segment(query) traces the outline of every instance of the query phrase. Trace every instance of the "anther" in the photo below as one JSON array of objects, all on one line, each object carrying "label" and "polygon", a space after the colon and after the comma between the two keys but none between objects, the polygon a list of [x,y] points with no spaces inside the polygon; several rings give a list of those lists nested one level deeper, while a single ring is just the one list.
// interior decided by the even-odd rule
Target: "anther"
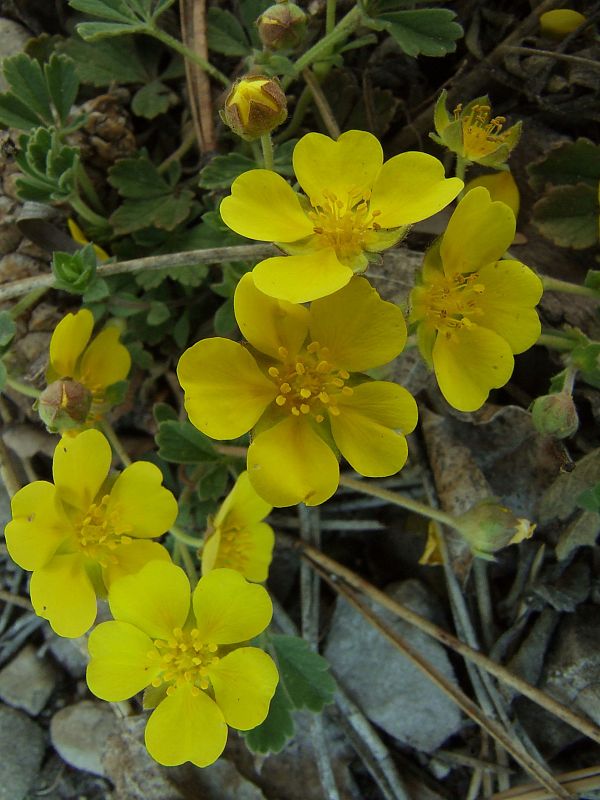
[{"label": "anther", "polygon": [[305,366],[301,362],[297,362],[295,366],[297,374],[301,375],[305,374],[306,370]]},{"label": "anther", "polygon": [[321,391],[318,396],[322,403],[326,404],[329,403],[330,398],[327,392],[323,391]]},{"label": "anther", "polygon": [[300,407],[300,410],[302,414],[308,414],[310,411],[310,406],[307,404],[303,403]]},{"label": "anther", "polygon": [[278,354],[282,359],[286,359],[287,358],[289,353],[288,352],[287,348],[280,346],[278,349]]},{"label": "anther", "polygon": [[342,389],[342,394],[348,396],[354,395],[353,394],[353,389],[347,386],[344,386]]},{"label": "anther", "polygon": [[336,407],[338,406],[331,406],[329,410],[332,415],[334,416],[338,416],[340,413],[339,408]]},{"label": "anther", "polygon": [[298,408],[295,406],[294,405],[291,409],[293,415],[298,416],[300,416],[300,412]]},{"label": "anther", "polygon": [[320,373],[324,373],[326,372],[330,369],[330,365],[328,361],[322,360],[317,364],[316,371]]},{"label": "anther", "polygon": [[306,388],[302,388],[300,391],[300,396],[305,399],[307,399],[311,397],[312,393],[310,390]]},{"label": "anther", "polygon": [[271,377],[275,378],[279,377],[279,371],[276,367],[272,366],[268,368],[268,373]]},{"label": "anther", "polygon": [[317,414],[315,418],[316,422],[319,423],[323,422],[324,418],[325,417],[321,414]]},{"label": "anther", "polygon": [[291,386],[289,383],[285,382],[286,383],[281,384],[280,389],[283,394],[287,394],[291,392]]},{"label": "anther", "polygon": [[339,375],[342,379],[346,380],[349,379],[350,375],[350,374],[347,370],[343,369],[339,370]]},{"label": "anther", "polygon": [[278,406],[282,406],[286,404],[286,399],[284,395],[281,394],[277,396],[275,401]]}]

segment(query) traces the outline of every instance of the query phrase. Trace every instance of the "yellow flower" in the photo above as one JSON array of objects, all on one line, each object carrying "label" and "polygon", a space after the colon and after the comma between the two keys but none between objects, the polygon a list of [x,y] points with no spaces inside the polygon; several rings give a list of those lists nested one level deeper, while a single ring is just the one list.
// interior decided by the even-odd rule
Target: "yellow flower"
[{"label": "yellow flower", "polygon": [[274,534],[272,528],[262,521],[273,508],[258,495],[251,485],[247,472],[242,472],[235,485],[221,506],[208,530],[202,553],[202,573],[205,574],[216,568],[225,567],[239,571],[247,580],[261,582],[266,581],[274,545]]},{"label": "yellow flower", "polygon": [[[72,218],[68,218],[67,223],[69,231],[73,240],[80,244],[84,245],[89,244],[89,241],[82,230]],[[109,254],[101,247],[99,245],[93,244],[93,249],[99,261],[106,261],[110,259]]]},{"label": "yellow flower", "polygon": [[131,357],[126,347],[120,343],[120,329],[116,326],[107,326],[90,342],[94,321],[91,312],[86,309],[82,309],[75,314],[69,313],[59,322],[51,338],[49,365],[45,376],[49,384],[57,380],[70,379],[84,386],[92,394],[92,403],[87,422],[92,423],[101,416],[104,410],[106,390],[114,384],[125,379],[130,371]]},{"label": "yellow flower", "polygon": [[500,201],[509,206],[513,212],[516,220],[520,209],[520,195],[518,187],[511,172],[507,170],[502,171],[481,175],[473,179],[469,180],[465,186],[465,194],[472,189],[478,187],[483,187],[487,189],[493,201]]},{"label": "yellow flower", "polygon": [[582,14],[572,9],[565,8],[561,9],[556,9],[543,13],[540,17],[540,28],[543,35],[560,41],[575,30],[586,21],[586,17]]},{"label": "yellow flower", "polygon": [[223,220],[234,231],[251,239],[273,241],[289,255],[269,258],[256,265],[253,273],[257,288],[269,296],[295,303],[307,302],[330,294],[345,286],[355,272],[364,272],[368,265],[369,255],[386,249],[401,239],[410,224],[435,214],[455,198],[464,185],[456,178],[445,179],[443,165],[435,157],[419,152],[402,153],[383,163],[383,151],[376,137],[364,131],[347,131],[335,141],[320,133],[310,133],[301,138],[294,149],[293,162],[296,177],[306,197],[297,194],[283,178],[274,172],[260,169],[244,173],[233,182],[231,195],[222,201],[220,209]]},{"label": "yellow flower", "polygon": [[457,105],[451,118],[446,107],[447,92],[443,90],[436,104],[434,114],[435,134],[430,134],[431,138],[467,161],[502,170],[511,152],[519,141],[522,125],[521,121],[504,131],[505,117],[500,116],[492,117],[489,97],[483,96],[471,101],[465,106]]},{"label": "yellow flower", "polygon": [[147,540],[161,535],[171,527],[177,515],[177,503],[171,492],[161,486],[162,474],[156,466],[148,462],[137,462],[127,467],[113,482],[109,476],[111,457],[111,446],[99,431],[90,429],[74,437],[63,437],[55,448],[53,463],[54,484],[44,481],[35,481],[17,492],[12,499],[12,521],[6,526],[5,535],[8,551],[15,562],[24,569],[33,571],[30,586],[31,601],[37,614],[49,620],[51,626],[60,636],[77,637],[86,632],[95,620],[97,608],[96,597],[105,595],[106,588],[115,578],[137,571],[150,559],[169,559],[168,552],[159,544]]},{"label": "yellow flower", "polygon": [[514,365],[513,354],[522,353],[534,344],[540,334],[540,323],[535,308],[542,294],[542,281],[527,267],[516,260],[500,260],[514,238],[515,218],[509,207],[500,202],[492,202],[486,188],[471,189],[462,199],[450,220],[445,235],[426,253],[420,283],[411,293],[411,321],[417,323],[419,348],[426,361],[433,366],[441,390],[449,404],[462,411],[474,411],[484,403],[491,389],[505,385],[510,378]]},{"label": "yellow flower", "polygon": [[116,581],[109,590],[109,604],[115,621],[102,623],[92,631],[89,640],[90,661],[87,671],[87,682],[92,692],[106,701],[123,701],[149,686],[143,704],[154,709],[146,726],[145,741],[150,755],[161,764],[171,767],[189,761],[200,767],[212,764],[223,751],[227,738],[227,725],[240,730],[250,730],[265,720],[278,680],[277,670],[271,658],[260,649],[242,644],[263,632],[272,617],[272,601],[263,587],[247,583],[239,573],[226,569],[217,569],[202,577],[191,597],[189,582],[184,572],[173,564],[154,562],[146,565],[139,573]]},{"label": "yellow flower", "polygon": [[386,476],[400,470],[407,458],[406,434],[414,429],[418,417],[415,401],[404,388],[392,382],[372,381],[360,373],[390,361],[404,348],[407,330],[399,307],[383,301],[364,278],[355,278],[337,293],[313,302],[310,309],[268,297],[257,290],[250,273],[241,278],[234,297],[235,316],[248,347],[227,339],[213,338],[198,342],[184,353],[178,364],[178,378],[185,392],[185,406],[191,421],[199,430],[216,439],[231,439],[255,429],[247,460],[250,482],[261,497],[274,506],[288,506],[303,502],[309,505],[321,504],[335,492],[339,480],[338,449],[355,470],[367,476]]}]

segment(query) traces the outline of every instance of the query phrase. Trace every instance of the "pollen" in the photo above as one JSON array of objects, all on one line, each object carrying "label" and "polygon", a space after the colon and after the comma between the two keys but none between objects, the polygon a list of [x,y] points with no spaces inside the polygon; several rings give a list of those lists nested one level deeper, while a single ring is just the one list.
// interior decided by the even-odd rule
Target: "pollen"
[{"label": "pollen", "polygon": [[377,209],[371,210],[369,202],[371,193],[351,188],[346,198],[337,197],[333,192],[324,191],[318,202],[312,201],[313,209],[308,215],[314,224],[313,231],[322,240],[323,246],[332,247],[342,262],[351,261],[363,252],[373,235],[382,227],[373,220],[382,213]]},{"label": "pollen", "polygon": [[426,317],[439,332],[445,333],[446,337],[454,340],[456,336],[455,331],[460,328],[468,328],[473,326],[479,318],[483,317],[484,311],[480,304],[485,292],[485,287],[480,281],[479,274],[475,272],[467,275],[459,273],[450,278],[440,275],[429,286],[424,303]]},{"label": "pollen", "polygon": [[108,512],[109,495],[104,495],[98,503],[92,503],[88,509],[75,524],[75,538],[76,544],[81,552],[105,567],[117,561],[113,552],[119,545],[128,543],[132,539],[128,535],[132,530],[131,526],[121,522],[117,511]]},{"label": "pollen", "polygon": [[159,672],[152,682],[152,686],[158,688],[167,684],[167,694],[172,694],[177,687],[189,686],[194,694],[198,694],[199,690],[206,690],[210,687],[209,668],[219,663],[218,648],[215,643],[201,641],[198,629],[186,630],[175,628],[168,640],[155,640],[153,649],[146,656],[151,667],[159,666]]},{"label": "pollen", "polygon": [[[462,120],[463,144],[464,153],[467,158],[481,158],[494,152],[507,139],[507,133],[502,131],[506,118],[501,116],[491,117],[491,109],[489,105],[475,104]],[[461,103],[454,109],[454,117],[458,121],[463,110]]]}]

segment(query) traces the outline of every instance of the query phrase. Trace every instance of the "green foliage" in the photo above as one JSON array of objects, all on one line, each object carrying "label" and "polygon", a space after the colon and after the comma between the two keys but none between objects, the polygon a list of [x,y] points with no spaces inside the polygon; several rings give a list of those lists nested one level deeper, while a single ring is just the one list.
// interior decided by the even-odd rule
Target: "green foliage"
[{"label": "green foliage", "polygon": [[0,311],[0,348],[5,348],[12,340],[16,332],[16,325],[9,311]]},{"label": "green foliage", "polygon": [[6,367],[2,360],[0,358],[0,391],[3,390],[7,382],[8,374]]},{"label": "green foliage", "polygon": [[234,56],[238,57],[250,55],[251,50],[250,42],[247,35],[237,18],[229,11],[214,6],[209,8],[207,15],[207,35],[209,49],[227,56]]},{"label": "green foliage", "polygon": [[280,680],[276,694],[271,704],[267,718],[262,724],[245,735],[248,747],[257,753],[279,752],[294,732],[292,710],[307,709],[315,713],[321,712],[324,706],[332,702],[336,688],[335,682],[329,672],[329,665],[325,659],[313,651],[305,640],[295,636],[276,635],[268,637],[278,668]]},{"label": "green foliage", "polygon": [[198,464],[217,460],[219,456],[214,449],[212,441],[187,421],[181,421],[166,419],[159,424],[159,430],[156,436],[156,442],[159,449],[157,454],[166,461],[181,464]]},{"label": "green foliage", "polygon": [[36,128],[31,133],[22,135],[19,141],[20,151],[15,158],[24,175],[16,181],[21,199],[49,204],[53,202],[67,202],[76,192],[76,175],[79,158],[78,149],[60,144],[60,137],[54,128]]},{"label": "green foliage", "polygon": [[572,365],[576,367],[581,377],[585,382],[594,387],[600,389],[600,343],[588,341],[583,344],[575,348],[570,355],[570,361]]},{"label": "green foliage", "polygon": [[244,172],[256,168],[256,162],[247,156],[237,152],[232,152],[225,155],[219,155],[212,159],[199,173],[199,186],[208,189],[220,189],[229,188],[234,180]]},{"label": "green foliage", "polygon": [[91,287],[96,276],[96,256],[92,244],[88,244],[74,253],[54,252],[52,260],[52,268],[55,278],[55,287],[74,294],[83,294]]},{"label": "green foliage", "polygon": [[600,170],[600,147],[583,137],[573,142],[562,143],[541,159],[528,167],[532,187],[539,192],[545,189],[545,194],[534,204],[532,216],[534,223],[541,233],[559,246],[582,250],[598,243],[600,205],[599,192]]},{"label": "green foliage", "polygon": [[366,24],[378,30],[386,30],[406,54],[413,57],[421,55],[437,57],[443,56],[456,50],[456,41],[463,36],[463,29],[455,20],[457,14],[447,9],[413,9],[415,10],[380,11],[375,18],[368,19]]},{"label": "green foliage", "polygon": [[214,318],[214,323],[215,333],[220,336],[225,336],[231,333],[235,330],[237,324],[235,318],[233,302],[233,297],[239,280],[243,274],[253,267],[244,263],[224,264],[222,271],[222,279],[220,283],[212,284],[211,289],[217,294],[227,299],[216,312]]},{"label": "green foliage", "polygon": [[594,486],[584,491],[576,497],[576,502],[577,506],[587,511],[600,514],[600,482]]},{"label": "green foliage", "polygon": [[138,157],[119,161],[109,170],[109,183],[118,190],[125,201],[110,217],[110,222],[113,226],[116,234],[125,234],[152,226],[169,231],[185,220],[189,213],[194,196],[192,191],[177,186],[180,175],[180,166],[174,163],[164,177],[144,153]]},{"label": "green foliage", "polygon": [[77,27],[78,34],[86,41],[93,41],[104,37],[119,36],[124,34],[143,33],[153,29],[157,18],[173,4],[176,0],[68,0],[71,7],[88,15],[103,20],[99,22],[80,23]]},{"label": "green foliage", "polygon": [[4,76],[10,90],[0,95],[0,123],[26,131],[39,126],[53,126],[66,127],[71,107],[76,99],[79,87],[79,82],[74,62],[69,56],[53,54],[43,68],[38,61],[23,53],[3,60]]}]

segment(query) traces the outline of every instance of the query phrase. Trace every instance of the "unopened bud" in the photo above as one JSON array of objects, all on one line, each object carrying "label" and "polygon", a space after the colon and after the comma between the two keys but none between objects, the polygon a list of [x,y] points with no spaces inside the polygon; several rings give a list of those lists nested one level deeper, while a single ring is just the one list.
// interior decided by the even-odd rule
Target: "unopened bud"
[{"label": "unopened bud", "polygon": [[258,75],[244,77],[235,83],[227,96],[224,107],[220,113],[222,119],[234,132],[244,139],[253,140],[269,133],[287,118],[287,107],[286,96],[276,78],[270,78]]},{"label": "unopened bud", "polygon": [[264,11],[257,21],[259,37],[264,46],[272,50],[293,49],[297,48],[303,41],[306,33],[307,19],[305,12],[295,4],[286,0],[282,0]]},{"label": "unopened bud", "polygon": [[491,499],[483,501],[455,519],[455,526],[469,544],[474,555],[489,560],[493,560],[493,554],[507,546],[531,537],[536,526],[525,518],[519,518],[509,509],[503,506],[495,500]]},{"label": "unopened bud", "polygon": [[560,9],[554,9],[543,13],[540,17],[540,26],[542,34],[547,37],[557,40],[561,40],[574,31],[586,21],[586,17],[581,13],[571,9],[565,8]]},{"label": "unopened bud", "polygon": [[92,402],[92,395],[86,387],[75,381],[66,379],[55,381],[47,386],[39,397],[37,409],[40,417],[50,432],[62,432],[80,427],[86,421]]},{"label": "unopened bud", "polygon": [[542,434],[552,436],[560,439],[570,437],[578,430],[579,422],[577,411],[572,396],[566,392],[559,392],[554,394],[538,397],[534,402],[531,409],[533,423],[537,431]]}]

